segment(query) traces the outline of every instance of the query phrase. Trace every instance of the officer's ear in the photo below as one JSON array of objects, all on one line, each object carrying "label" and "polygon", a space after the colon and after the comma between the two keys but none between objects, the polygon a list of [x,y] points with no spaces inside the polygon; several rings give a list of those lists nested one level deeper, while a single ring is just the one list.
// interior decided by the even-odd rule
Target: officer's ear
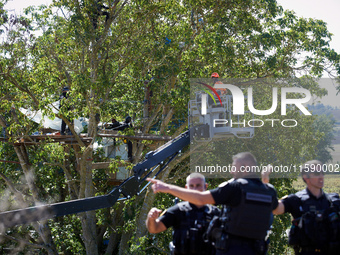
[{"label": "officer's ear", "polygon": [[204,184],[205,188],[206,191],[208,188],[208,183],[205,182],[205,186]]},{"label": "officer's ear", "polygon": [[307,185],[306,179],[309,179],[309,175],[308,174],[304,174],[303,173],[302,178],[305,184],[306,183]]}]

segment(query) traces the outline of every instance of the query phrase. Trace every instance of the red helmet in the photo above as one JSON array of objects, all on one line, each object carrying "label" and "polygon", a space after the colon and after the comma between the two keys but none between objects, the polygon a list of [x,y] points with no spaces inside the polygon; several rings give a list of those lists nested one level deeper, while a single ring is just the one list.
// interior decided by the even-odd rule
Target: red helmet
[{"label": "red helmet", "polygon": [[213,72],[211,75],[211,78],[219,78],[219,74],[217,72]]}]

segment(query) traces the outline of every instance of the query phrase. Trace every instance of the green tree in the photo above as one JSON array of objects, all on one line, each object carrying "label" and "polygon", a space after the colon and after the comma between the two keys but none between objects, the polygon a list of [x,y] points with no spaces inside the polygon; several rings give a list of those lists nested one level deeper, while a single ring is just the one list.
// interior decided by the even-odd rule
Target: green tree
[{"label": "green tree", "polygon": [[[189,77],[206,78],[215,70],[226,78],[281,78],[294,77],[301,71],[311,78],[319,77],[323,71],[338,75],[327,68],[331,66],[339,72],[339,55],[329,48],[330,35],[323,21],[299,18],[292,13],[283,10],[274,0],[252,1],[158,1],[60,0],[54,2],[54,8],[29,8],[25,16],[9,19],[5,11],[1,13],[1,25],[6,31],[6,39],[1,43],[0,68],[1,94],[0,123],[6,130],[7,144],[1,146],[12,146],[13,153],[4,154],[7,159],[19,162],[25,181],[7,171],[2,176],[3,191],[7,186],[13,194],[23,197],[19,207],[47,202],[47,190],[60,195],[56,201],[89,197],[106,193],[111,188],[99,183],[94,186],[95,178],[105,178],[104,174],[92,169],[92,160],[101,160],[101,156],[93,151],[93,145],[97,138],[98,114],[104,122],[115,116],[122,119],[128,114],[134,116],[135,124],[143,134],[154,133],[154,126],[159,134],[175,136],[187,128],[187,106],[190,88]],[[165,252],[170,236],[168,232],[153,238],[147,234],[144,222],[148,211],[154,203],[167,207],[172,203],[168,196],[156,196],[148,191],[128,201],[117,203],[113,208],[87,212],[38,224],[33,224],[35,231],[34,241],[25,243],[52,254],[61,253],[111,254]],[[290,113],[302,124],[291,133],[286,129],[257,129],[254,139],[243,141],[232,139],[228,141],[228,159],[235,152],[242,150],[254,151],[260,162],[281,164],[296,163],[305,158],[315,156],[313,149],[319,138],[311,128],[312,118],[301,118],[297,110]],[[37,127],[18,112],[21,107],[42,111],[44,115],[64,119],[66,123],[71,124],[68,120],[83,116],[89,119],[87,134],[93,139],[87,143],[70,127],[78,143],[70,148],[57,145],[42,144],[14,146],[21,137],[27,138]],[[159,178],[172,182],[180,181],[187,174],[190,150],[186,150],[181,157],[171,163]],[[69,97],[58,113],[54,115],[51,103],[57,100],[64,85],[70,87]],[[255,107],[267,109],[271,102],[265,95],[271,92],[271,87],[260,86]],[[273,241],[278,253],[284,248],[278,244],[288,220],[284,217],[279,219],[275,229]],[[303,87],[318,95],[324,94],[317,84],[308,78],[296,81],[293,85]],[[146,143],[137,143],[133,163],[138,163],[149,149]],[[291,190],[291,180],[280,179],[275,183],[280,196]],[[5,236],[14,243],[18,241],[10,231]],[[30,231],[29,227],[19,235],[24,241]],[[107,246],[102,245],[102,239],[110,239]],[[8,180],[15,180],[14,187]],[[301,53],[307,53],[301,59]],[[55,177],[59,181],[53,184]]]},{"label": "green tree", "polygon": [[335,149],[332,146],[332,141],[334,138],[334,133],[335,121],[332,115],[324,115],[324,114],[318,116],[313,125],[316,131],[316,133],[320,133],[321,137],[316,147],[317,159],[321,161],[321,162],[328,163],[332,160],[331,151]]}]

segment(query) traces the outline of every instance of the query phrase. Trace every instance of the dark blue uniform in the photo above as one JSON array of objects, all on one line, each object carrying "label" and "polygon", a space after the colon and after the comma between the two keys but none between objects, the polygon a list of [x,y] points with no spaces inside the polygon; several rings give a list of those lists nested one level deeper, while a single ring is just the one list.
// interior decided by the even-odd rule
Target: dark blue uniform
[{"label": "dark blue uniform", "polygon": [[181,202],[167,210],[165,214],[158,219],[168,228],[173,226],[173,243],[176,248],[174,254],[195,254],[210,255],[215,254],[215,250],[211,244],[204,241],[203,236],[210,222],[215,215],[218,216],[220,212],[217,207],[210,205],[206,205],[200,208],[188,202]]},{"label": "dark blue uniform", "polygon": [[[314,254],[333,254],[330,249],[331,242],[336,241],[339,230],[337,225],[339,225],[337,212],[340,204],[339,195],[335,193],[326,194],[322,190],[322,195],[317,198],[306,188],[305,189],[282,199],[285,208],[285,212],[291,213],[294,219],[293,222],[289,237],[290,244],[293,245],[296,254],[301,254],[305,255]],[[335,221],[331,222],[331,215],[336,215]],[[336,245],[340,248],[339,244],[333,243]],[[334,225],[335,229],[331,230]],[[331,211],[331,207],[335,209]]]},{"label": "dark blue uniform", "polygon": [[259,178],[240,179],[235,180],[231,180],[222,186],[210,191],[217,205],[226,205],[227,211],[225,226],[224,231],[228,237],[227,240],[226,245],[222,245],[219,249],[216,242],[217,254],[246,254],[250,255],[255,254],[265,253],[265,237],[270,227],[272,218],[272,210],[276,208],[278,204],[276,192],[273,186],[269,184],[263,184]]}]

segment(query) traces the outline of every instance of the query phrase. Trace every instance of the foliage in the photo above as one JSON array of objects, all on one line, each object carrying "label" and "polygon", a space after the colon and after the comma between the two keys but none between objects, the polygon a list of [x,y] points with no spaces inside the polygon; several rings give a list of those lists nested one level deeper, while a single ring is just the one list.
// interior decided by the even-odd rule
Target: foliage
[{"label": "foliage", "polygon": [[317,156],[316,158],[322,162],[327,163],[328,163],[332,160],[332,156],[331,155],[330,150],[334,150],[331,144],[332,144],[332,140],[334,139],[334,132],[335,120],[331,116],[325,115],[319,115],[315,122],[314,123],[315,131],[320,133],[322,137],[320,139],[316,147]]},{"label": "foliage", "polygon": [[315,105],[308,105],[309,110],[313,112],[314,115],[318,115],[313,125],[316,134],[321,136],[319,141],[316,147],[316,151],[317,155],[316,158],[322,162],[329,163],[332,159],[331,153],[330,151],[335,149],[332,146],[332,142],[336,135],[335,129],[336,120],[332,112],[334,108],[330,106],[325,106],[323,104],[319,104]]}]

